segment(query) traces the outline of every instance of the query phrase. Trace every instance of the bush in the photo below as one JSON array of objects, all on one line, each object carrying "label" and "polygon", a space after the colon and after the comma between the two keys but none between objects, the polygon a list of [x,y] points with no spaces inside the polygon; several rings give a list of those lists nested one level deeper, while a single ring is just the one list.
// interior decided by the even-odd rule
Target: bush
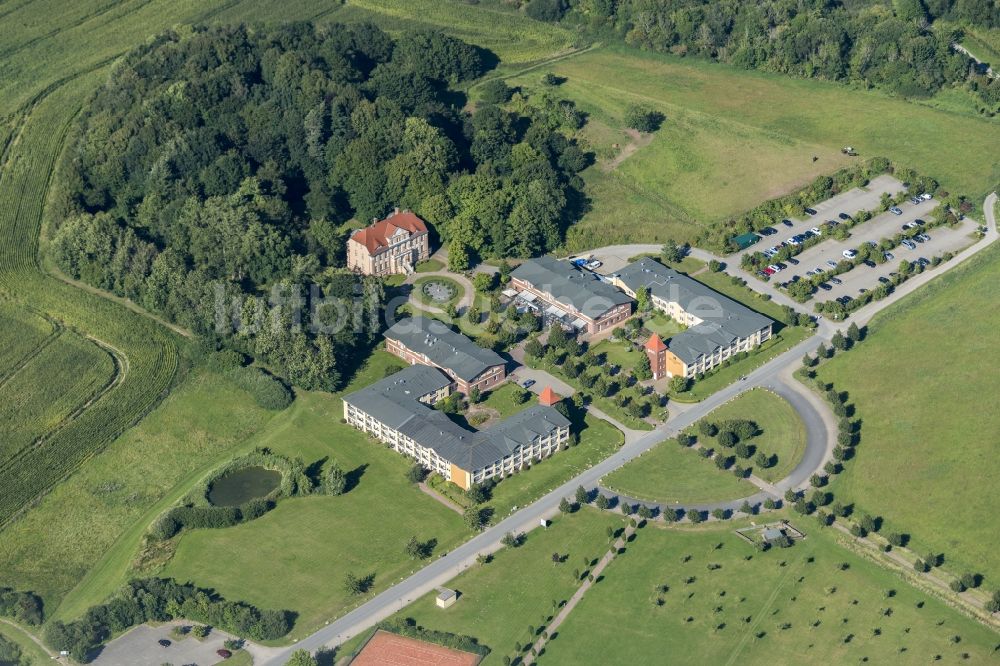
[{"label": "bush", "polygon": [[653,132],[659,129],[665,117],[661,112],[641,105],[636,105],[632,104],[626,109],[624,119],[625,125],[630,128],[643,132]]},{"label": "bush", "polygon": [[230,369],[224,374],[242,389],[248,392],[257,404],[264,409],[279,411],[288,407],[294,399],[294,395],[288,387],[278,379],[260,368],[249,366],[243,367],[237,366]]},{"label": "bush", "polygon": [[85,663],[93,656],[94,650],[112,635],[145,622],[163,622],[182,617],[194,620],[260,641],[277,640],[290,630],[289,614],[285,611],[261,609],[242,602],[227,601],[209,590],[201,589],[189,584],[180,584],[172,579],[151,578],[132,581],[125,586],[107,603],[90,608],[81,619],[68,623],[54,621],[47,626],[44,637],[47,644],[55,650],[67,650],[74,659]]},{"label": "bush", "polygon": [[508,86],[505,81],[498,79],[494,79],[483,84],[480,88],[480,98],[484,103],[491,104],[503,104],[510,100],[514,90]]},{"label": "bush", "polygon": [[41,598],[32,592],[21,592],[8,588],[0,587],[0,616],[9,617],[24,624],[35,626],[42,624],[44,618],[43,611],[43,603]]}]

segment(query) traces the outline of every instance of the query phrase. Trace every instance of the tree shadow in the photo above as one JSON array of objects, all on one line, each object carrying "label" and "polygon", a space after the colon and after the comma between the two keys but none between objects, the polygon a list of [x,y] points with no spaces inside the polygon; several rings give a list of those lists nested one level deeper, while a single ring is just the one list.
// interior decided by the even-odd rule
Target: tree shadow
[{"label": "tree shadow", "polygon": [[368,466],[367,462],[363,464],[345,474],[345,493],[350,491],[358,485]]},{"label": "tree shadow", "polygon": [[325,456],[306,467],[304,473],[311,481],[314,487],[316,487],[322,484],[322,469],[325,464],[329,460],[329,456]]}]

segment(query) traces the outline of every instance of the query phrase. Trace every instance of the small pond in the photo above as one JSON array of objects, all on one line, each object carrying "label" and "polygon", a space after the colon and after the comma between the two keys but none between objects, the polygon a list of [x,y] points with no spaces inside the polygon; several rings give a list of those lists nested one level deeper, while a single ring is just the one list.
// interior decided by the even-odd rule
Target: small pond
[{"label": "small pond", "polygon": [[268,495],[280,485],[282,476],[280,472],[257,466],[236,470],[214,481],[209,490],[208,499],[211,504],[217,506],[238,506],[250,500]]}]

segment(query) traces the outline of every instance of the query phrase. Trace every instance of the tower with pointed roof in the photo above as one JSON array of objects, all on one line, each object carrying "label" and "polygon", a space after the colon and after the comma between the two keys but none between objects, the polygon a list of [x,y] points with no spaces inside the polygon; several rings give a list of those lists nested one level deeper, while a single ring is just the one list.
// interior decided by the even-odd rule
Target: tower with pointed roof
[{"label": "tower with pointed roof", "polygon": [[558,403],[562,400],[561,396],[554,392],[550,386],[547,386],[539,395],[539,404],[545,406],[551,407]]},{"label": "tower with pointed roof", "polygon": [[654,333],[644,345],[645,352],[649,360],[654,381],[667,376],[666,359],[667,347],[658,334]]}]

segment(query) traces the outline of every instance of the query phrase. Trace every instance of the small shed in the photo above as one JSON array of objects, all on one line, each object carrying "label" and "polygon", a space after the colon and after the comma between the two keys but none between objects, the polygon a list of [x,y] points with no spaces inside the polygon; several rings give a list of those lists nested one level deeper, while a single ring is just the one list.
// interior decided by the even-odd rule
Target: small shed
[{"label": "small shed", "polygon": [[441,588],[436,598],[436,605],[440,608],[447,608],[454,604],[457,599],[457,594],[455,590],[445,588]]},{"label": "small shed", "polygon": [[740,250],[746,249],[760,240],[760,236],[754,233],[750,232],[733,237],[731,240]]},{"label": "small shed", "polygon": [[769,543],[778,540],[785,536],[782,530],[775,528],[765,528],[762,533],[762,538],[765,542]]}]

